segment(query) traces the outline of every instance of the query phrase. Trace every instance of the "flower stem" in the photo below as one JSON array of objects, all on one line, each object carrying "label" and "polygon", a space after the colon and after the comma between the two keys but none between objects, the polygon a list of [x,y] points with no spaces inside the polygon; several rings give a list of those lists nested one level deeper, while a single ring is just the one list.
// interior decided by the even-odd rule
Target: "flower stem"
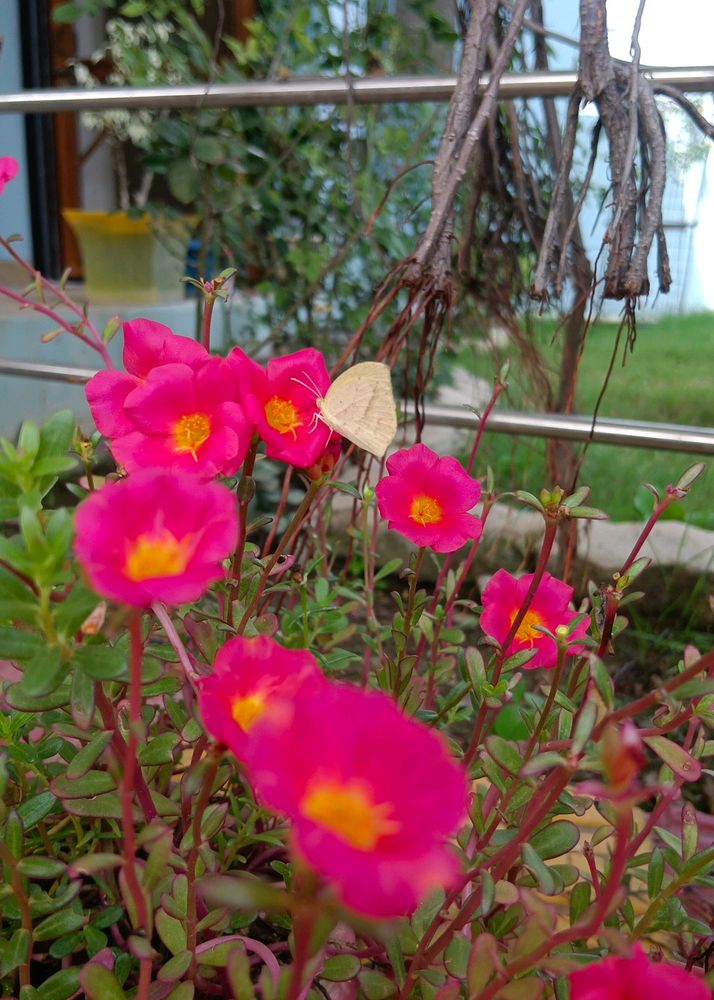
[{"label": "flower stem", "polygon": [[313,502],[323,483],[319,481],[311,481],[308,489],[292,520],[274,553],[269,558],[260,576],[256,592],[247,607],[236,630],[238,635],[242,635],[262,596],[268,579],[278,560],[302,526]]},{"label": "flower stem", "polygon": [[403,617],[403,644],[396,662],[395,668],[393,694],[396,701],[399,701],[402,688],[402,668],[407,655],[409,640],[412,628],[418,582],[426,551],[426,547],[422,546],[417,551],[411,576],[410,576],[406,610]]},{"label": "flower stem", "polygon": [[[148,934],[147,898],[139,882],[136,866],[136,842],[133,812],[133,803],[139,731],[141,724],[141,676],[143,652],[141,611],[134,611],[130,620],[130,672],[129,695],[129,728],[124,757],[124,770],[120,786],[120,792],[124,841],[124,862],[123,869],[127,887],[135,908],[137,928]],[[140,978],[137,1000],[144,1000],[148,997],[151,974],[151,958],[141,959]]]},{"label": "flower stem", "polygon": [[205,298],[202,332],[202,343],[206,350],[210,352],[212,314],[215,303],[215,296],[209,293]]},{"label": "flower stem", "polygon": [[17,867],[17,859],[7,845],[0,838],[0,859],[6,867],[9,873],[10,881],[20,914],[22,927],[29,934],[29,951],[26,959],[19,967],[20,986],[28,986],[30,982],[30,968],[32,957],[32,918],[28,896],[25,890],[22,877]]},{"label": "flower stem", "polygon": [[239,508],[238,540],[232,561],[231,570],[231,583],[227,597],[225,612],[225,617],[228,624],[232,626],[233,614],[233,603],[239,596],[243,559],[247,534],[247,513],[254,494],[254,484],[252,478],[260,439],[256,433],[244,462],[241,476],[237,488]]},{"label": "flower stem", "polygon": [[564,668],[566,657],[567,648],[559,646],[557,663],[552,675],[550,688],[546,700],[534,731],[528,743],[523,760],[524,764],[528,761],[537,745],[542,732],[546,724],[558,691]]},{"label": "flower stem", "polygon": [[222,752],[214,747],[209,753],[200,793],[196,805],[192,821],[193,842],[187,860],[187,950],[192,954],[189,977],[192,981],[196,976],[197,955],[196,951],[197,943],[196,871],[200,849],[202,833],[201,829],[204,812],[209,802],[215,778]]}]

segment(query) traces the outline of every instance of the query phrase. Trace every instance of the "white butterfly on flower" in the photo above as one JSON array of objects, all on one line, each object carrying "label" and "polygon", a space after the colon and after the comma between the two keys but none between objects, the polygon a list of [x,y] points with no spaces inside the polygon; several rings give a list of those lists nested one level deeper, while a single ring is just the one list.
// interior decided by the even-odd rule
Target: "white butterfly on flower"
[{"label": "white butterfly on flower", "polygon": [[[356,365],[339,375],[322,397],[315,385],[309,386],[316,394],[316,404],[319,411],[315,419],[321,419],[334,431],[378,458],[382,458],[396,435],[397,427],[397,417],[389,366],[380,362],[364,362]],[[301,384],[299,379],[293,380]]]}]

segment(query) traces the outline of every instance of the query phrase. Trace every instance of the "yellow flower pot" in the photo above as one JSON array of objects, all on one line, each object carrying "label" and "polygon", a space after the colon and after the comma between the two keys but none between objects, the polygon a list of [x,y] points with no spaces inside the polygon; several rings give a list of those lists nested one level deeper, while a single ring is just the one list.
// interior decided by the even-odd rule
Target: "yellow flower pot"
[{"label": "yellow flower pot", "polygon": [[185,274],[187,242],[196,222],[195,217],[157,219],[147,214],[134,218],[123,212],[107,213],[69,209],[62,213],[78,239],[83,260],[87,297],[91,303],[112,303],[155,304],[179,300],[184,297],[184,287],[179,279]]}]

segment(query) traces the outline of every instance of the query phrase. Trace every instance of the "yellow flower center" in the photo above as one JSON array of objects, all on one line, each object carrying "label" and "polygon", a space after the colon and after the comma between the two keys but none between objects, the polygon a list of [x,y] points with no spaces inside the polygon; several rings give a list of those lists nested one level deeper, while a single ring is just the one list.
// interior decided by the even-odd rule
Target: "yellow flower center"
[{"label": "yellow flower center", "polygon": [[264,715],[266,709],[264,692],[253,692],[255,693],[234,699],[231,704],[231,715],[234,720],[242,730],[246,732],[250,730],[255,723]]},{"label": "yellow flower center", "polygon": [[282,434],[290,433],[295,437],[295,429],[303,425],[297,409],[290,400],[280,398],[275,396],[265,404],[265,415],[269,426]]},{"label": "yellow flower center", "polygon": [[[515,637],[523,642],[528,642],[532,646],[536,639],[543,637],[543,633],[537,631],[533,629],[534,625],[542,626],[544,623],[542,616],[532,610],[528,610],[516,632]],[[518,612],[514,612],[511,616],[510,621],[512,626]]]},{"label": "yellow flower center", "polygon": [[350,781],[326,780],[313,783],[300,805],[303,816],[321,825],[356,849],[366,851],[374,850],[380,838],[398,831],[402,824],[388,818],[393,809],[390,803],[374,804],[368,787],[357,778]]},{"label": "yellow flower center", "polygon": [[191,537],[187,536],[180,540],[166,530],[157,533],[140,535],[133,543],[127,554],[124,571],[129,579],[136,582],[151,578],[169,577],[176,576],[184,572],[189,561],[191,553]]},{"label": "yellow flower center", "polygon": [[174,426],[173,431],[175,451],[179,453],[191,453],[195,461],[198,461],[197,451],[204,442],[209,438],[211,431],[211,424],[210,417],[204,413],[194,413],[182,417]]},{"label": "yellow flower center", "polygon": [[413,499],[410,511],[410,515],[411,519],[422,525],[437,523],[443,518],[443,512],[441,506],[435,499],[426,495],[418,495]]}]

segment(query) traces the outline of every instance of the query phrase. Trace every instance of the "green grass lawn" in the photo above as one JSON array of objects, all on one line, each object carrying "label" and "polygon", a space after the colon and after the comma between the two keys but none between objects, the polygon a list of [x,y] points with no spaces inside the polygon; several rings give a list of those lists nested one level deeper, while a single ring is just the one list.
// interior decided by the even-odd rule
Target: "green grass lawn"
[{"label": "green grass lawn", "polygon": [[[672,318],[639,326],[633,353],[628,353],[623,366],[624,335],[599,415],[714,427],[714,313]],[[706,456],[591,444],[579,480],[592,488],[592,503],[605,509],[615,521],[638,519],[651,509],[651,497],[641,484],[651,481],[660,491],[696,461],[708,461]],[[545,483],[544,441],[534,438],[515,438],[489,433],[484,438],[479,466],[492,465],[499,489],[524,488],[536,493]],[[590,328],[580,371],[576,411],[591,415],[609,367],[617,332],[617,325],[601,323]],[[714,530],[714,477],[710,470],[695,485],[683,508],[673,514]],[[457,363],[488,379],[506,357],[516,355],[507,349],[497,355],[465,349],[455,356]],[[541,411],[545,408],[541,400],[529,398],[522,371],[514,359],[505,408]],[[556,365],[559,350],[552,322],[540,321],[535,331],[547,365]]]}]

